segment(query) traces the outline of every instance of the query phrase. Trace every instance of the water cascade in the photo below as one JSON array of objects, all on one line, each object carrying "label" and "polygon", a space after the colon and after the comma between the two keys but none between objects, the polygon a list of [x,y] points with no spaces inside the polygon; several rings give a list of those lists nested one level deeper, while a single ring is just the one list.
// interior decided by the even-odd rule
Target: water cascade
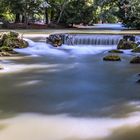
[{"label": "water cascade", "polygon": [[118,44],[120,39],[122,39],[123,36],[121,35],[101,35],[85,34],[73,34],[69,35],[65,35],[64,44],[69,45],[116,45]]}]

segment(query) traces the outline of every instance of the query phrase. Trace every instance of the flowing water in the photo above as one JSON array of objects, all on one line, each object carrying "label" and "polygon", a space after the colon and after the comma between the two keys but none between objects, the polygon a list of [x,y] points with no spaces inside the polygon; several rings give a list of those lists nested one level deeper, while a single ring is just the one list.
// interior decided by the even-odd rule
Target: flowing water
[{"label": "flowing water", "polygon": [[[105,62],[102,60],[103,56],[108,55],[107,51],[116,47],[115,43],[103,44],[101,39],[99,37],[99,43],[94,43],[95,39],[88,41],[88,45],[79,45],[80,43],[75,44],[74,46],[65,44],[59,48],[55,48],[43,42],[35,42],[28,40],[30,47],[25,49],[18,50],[22,55],[18,57],[5,58],[0,61],[6,69],[0,71],[0,140],[140,140],[140,85],[136,81],[140,78],[138,74],[140,71],[140,66],[129,64],[129,62],[133,55],[130,51],[126,51],[124,54],[120,54],[122,61],[120,62]],[[115,41],[121,36],[117,36],[117,39],[113,36]]]}]

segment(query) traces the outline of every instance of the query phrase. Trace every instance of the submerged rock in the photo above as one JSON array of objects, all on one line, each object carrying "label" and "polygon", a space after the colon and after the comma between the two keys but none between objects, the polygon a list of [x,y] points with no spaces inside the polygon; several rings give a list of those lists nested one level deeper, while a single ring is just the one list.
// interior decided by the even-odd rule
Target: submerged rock
[{"label": "submerged rock", "polygon": [[123,53],[123,51],[116,49],[114,50],[107,51],[110,53]]},{"label": "submerged rock", "polygon": [[137,56],[133,58],[132,59],[130,62],[130,63],[135,64],[140,64],[140,56]]},{"label": "submerged rock", "polygon": [[121,61],[121,60],[120,56],[116,55],[108,55],[104,57],[103,60],[106,61]]}]

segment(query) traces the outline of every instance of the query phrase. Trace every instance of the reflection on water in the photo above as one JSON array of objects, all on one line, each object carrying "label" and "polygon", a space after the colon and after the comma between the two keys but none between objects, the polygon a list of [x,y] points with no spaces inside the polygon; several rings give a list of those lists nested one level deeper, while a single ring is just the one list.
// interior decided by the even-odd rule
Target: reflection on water
[{"label": "reflection on water", "polygon": [[[132,55],[121,54],[122,60],[121,62],[106,62],[102,61],[103,56],[106,55],[108,49],[114,48],[116,46],[109,46],[105,48],[102,46],[95,47],[91,46],[88,48],[85,46],[72,48],[74,46],[64,46],[58,49],[47,46],[44,44],[31,42],[33,43],[30,48],[22,50],[22,53],[30,53],[37,56],[26,57],[22,57],[19,59],[12,59],[4,61],[1,61],[6,69],[0,72],[0,113],[1,117],[0,124],[5,127],[0,132],[0,139],[5,140],[74,140],[80,140],[84,139],[93,140],[107,140],[105,139],[114,140],[128,140],[125,134],[133,134],[129,137],[138,140],[139,136],[137,132],[139,128],[140,121],[139,117],[140,105],[139,101],[140,97],[139,90],[139,85],[134,82],[139,78],[138,76],[140,65],[132,65],[128,63]],[[15,116],[9,116],[7,120],[5,115],[14,114]],[[132,131],[135,126],[136,132]],[[16,114],[20,114],[17,117]]]}]

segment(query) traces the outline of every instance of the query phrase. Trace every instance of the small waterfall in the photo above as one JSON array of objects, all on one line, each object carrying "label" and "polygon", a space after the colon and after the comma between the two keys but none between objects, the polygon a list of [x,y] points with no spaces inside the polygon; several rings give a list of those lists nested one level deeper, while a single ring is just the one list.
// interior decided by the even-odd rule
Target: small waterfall
[{"label": "small waterfall", "polygon": [[101,35],[85,34],[70,34],[68,35],[69,34],[65,35],[64,44],[69,45],[116,45],[120,42],[118,41],[124,37],[121,35]]}]

